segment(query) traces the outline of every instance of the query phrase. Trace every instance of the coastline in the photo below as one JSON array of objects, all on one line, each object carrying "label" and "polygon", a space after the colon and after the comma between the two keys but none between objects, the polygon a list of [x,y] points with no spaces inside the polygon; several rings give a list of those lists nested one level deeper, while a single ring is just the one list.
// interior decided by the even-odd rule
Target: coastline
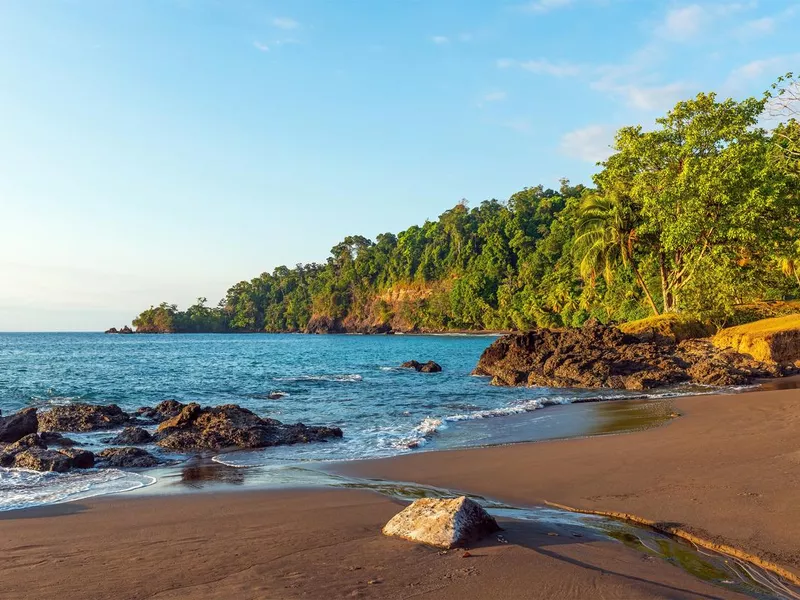
[{"label": "coastline", "polygon": [[[489,540],[480,546],[474,561],[381,536],[380,528],[402,505],[391,499],[364,490],[325,489],[231,491],[163,496],[120,495],[0,514],[0,551],[9,558],[4,592],[15,598],[49,597],[58,589],[62,598],[83,597],[90,588],[96,598],[263,597],[410,597],[489,597],[501,589],[508,598],[596,597],[600,593],[619,598],[731,598],[743,596],[703,582],[662,561],[645,561],[640,553],[609,541],[552,538],[547,526],[506,522],[508,545]],[[670,399],[682,416],[661,427],[617,435],[428,452],[329,465],[332,472],[361,478],[412,482],[465,491],[523,507],[552,502],[587,511],[614,511],[672,524],[711,542],[730,545],[800,574],[800,510],[794,493],[800,480],[800,389],[791,388],[724,395],[689,396]],[[91,575],[96,560],[105,565],[99,574]],[[50,563],[44,572],[35,568],[42,560]],[[70,577],[78,569],[82,578]]]}]

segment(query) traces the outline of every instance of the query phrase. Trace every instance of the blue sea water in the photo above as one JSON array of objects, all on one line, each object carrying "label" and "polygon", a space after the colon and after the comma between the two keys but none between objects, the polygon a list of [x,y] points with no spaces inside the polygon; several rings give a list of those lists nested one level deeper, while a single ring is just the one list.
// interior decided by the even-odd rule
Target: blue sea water
[{"label": "blue sea water", "polygon": [[[107,335],[96,333],[0,333],[0,408],[4,415],[32,405],[44,410],[50,406],[74,402],[115,403],[127,411],[169,399],[208,405],[236,403],[264,416],[287,422],[339,426],[345,432],[342,440],[231,453],[216,458],[219,462],[239,468],[299,461],[326,461],[385,456],[428,449],[478,445],[504,440],[504,417],[527,415],[547,404],[565,404],[600,393],[587,391],[493,387],[487,379],[470,375],[483,350],[495,339],[490,336],[356,336],[317,336],[285,334]],[[13,507],[136,487],[151,482],[151,476],[105,469],[61,475],[0,470],[0,507]],[[444,371],[428,374],[398,367],[409,359],[438,361]],[[81,446],[96,451],[102,448],[108,432],[71,435]],[[279,392],[280,399],[268,398]]]}]

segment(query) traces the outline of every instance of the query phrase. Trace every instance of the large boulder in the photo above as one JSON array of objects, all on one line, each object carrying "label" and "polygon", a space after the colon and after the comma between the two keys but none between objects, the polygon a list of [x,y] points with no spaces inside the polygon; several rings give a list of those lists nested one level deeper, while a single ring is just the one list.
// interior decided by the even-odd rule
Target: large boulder
[{"label": "large boulder", "polygon": [[67,448],[59,450],[60,453],[68,457],[71,461],[72,468],[81,469],[86,469],[94,467],[95,463],[95,455],[90,451],[82,449],[70,448]]},{"label": "large boulder", "polygon": [[7,417],[0,417],[0,443],[12,443],[17,441],[29,434],[34,433],[38,430],[39,422],[36,408],[28,408],[20,411]]},{"label": "large boulder", "polygon": [[421,363],[415,360],[411,360],[401,364],[401,368],[408,368],[413,369],[418,372],[423,372],[427,373],[440,372],[442,371],[442,367],[437,363],[431,360],[425,363]]},{"label": "large boulder", "polygon": [[499,530],[497,522],[479,504],[468,498],[463,496],[458,498],[446,499],[423,498],[415,501],[391,519],[383,528],[383,534],[438,547],[448,549],[473,543]]},{"label": "large boulder", "polygon": [[53,445],[65,447],[71,447],[75,445],[75,441],[57,432],[46,431],[39,433],[39,437],[43,443],[49,446]]},{"label": "large boulder", "polygon": [[324,441],[330,438],[343,436],[340,428],[310,427],[302,424],[286,425],[274,419],[262,419],[252,412],[237,405],[227,405],[201,408],[199,404],[192,403],[185,406],[178,415],[160,424],[155,437],[159,446],[175,450],[186,450],[205,449],[218,450],[226,448],[255,448],[314,441]]},{"label": "large boulder", "polygon": [[36,434],[29,434],[16,442],[5,446],[0,454],[0,466],[8,468],[19,468],[40,471],[51,471],[64,472],[74,468],[91,468],[94,464],[94,455],[89,451],[78,449],[67,448],[59,450],[49,450],[42,437]]},{"label": "large boulder", "polygon": [[492,383],[497,385],[598,388],[610,388],[640,390],[689,381],[708,385],[726,385],[746,383],[760,377],[777,376],[789,372],[735,352],[718,350],[707,340],[685,340],[677,344],[649,342],[595,322],[589,322],[581,329],[536,329],[524,334],[503,336],[490,345],[482,355],[473,374],[492,377]]},{"label": "large boulder", "polygon": [[33,447],[14,454],[13,461],[9,466],[14,468],[18,468],[39,471],[46,471],[65,472],[72,468],[72,461],[70,457],[58,451]]},{"label": "large boulder", "polygon": [[156,466],[162,463],[162,461],[147,451],[141,448],[130,447],[114,448],[108,448],[100,452],[96,456],[96,461],[98,466],[120,468],[147,468]]},{"label": "large boulder", "polygon": [[107,405],[96,405],[81,403],[56,406],[38,415],[38,430],[43,431],[61,431],[82,432],[119,427],[126,424],[131,417],[115,404]]}]

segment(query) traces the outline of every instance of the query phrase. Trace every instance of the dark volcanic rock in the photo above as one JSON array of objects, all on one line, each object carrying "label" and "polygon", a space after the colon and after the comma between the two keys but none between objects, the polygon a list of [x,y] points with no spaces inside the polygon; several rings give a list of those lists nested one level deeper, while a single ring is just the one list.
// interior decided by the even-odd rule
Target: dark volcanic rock
[{"label": "dark volcanic rock", "polygon": [[7,417],[0,417],[0,443],[12,443],[31,433],[35,433],[38,429],[38,417],[36,408],[28,408],[20,411]]},{"label": "dark volcanic rock", "polygon": [[75,441],[57,432],[46,431],[39,433],[39,437],[47,446],[56,445],[66,447],[70,447],[76,445]]},{"label": "dark volcanic rock", "polygon": [[415,360],[411,360],[403,363],[401,365],[402,368],[411,368],[419,372],[433,373],[434,372],[441,372],[442,368],[439,364],[433,361],[429,361],[425,363],[421,363]]},{"label": "dark volcanic rock", "polygon": [[63,472],[75,468],[91,468],[94,463],[94,455],[89,451],[78,449],[49,450],[41,437],[36,434],[29,434],[16,442],[4,447],[0,455],[0,466],[10,468],[20,468],[41,471],[54,471]]},{"label": "dark volcanic rock", "polygon": [[328,316],[314,316],[309,321],[306,328],[306,333],[319,334],[346,333],[346,330],[341,320],[332,318]]},{"label": "dark volcanic rock", "polygon": [[240,448],[255,448],[315,441],[324,441],[329,438],[342,436],[341,428],[311,427],[302,424],[286,425],[274,419],[262,419],[252,412],[237,405],[228,405],[201,408],[199,404],[191,403],[183,408],[182,412],[171,419],[161,423],[156,434],[157,444],[163,447],[176,450]]},{"label": "dark volcanic rock", "polygon": [[51,409],[40,414],[38,420],[38,427],[40,431],[64,431],[83,432],[122,426],[129,421],[130,416],[121,410],[119,406],[113,404],[105,406],[86,404],[71,404],[62,406],[56,406]]},{"label": "dark volcanic rock", "polygon": [[86,469],[94,467],[95,461],[95,456],[92,452],[82,449],[69,448],[58,451],[62,454],[68,457],[71,461],[72,468],[81,469]]},{"label": "dark volcanic rock", "polygon": [[32,448],[24,450],[13,455],[13,462],[10,466],[18,468],[40,471],[46,471],[67,472],[72,466],[72,461],[70,457],[58,451],[32,447]]},{"label": "dark volcanic rock", "polygon": [[495,385],[601,388],[641,390],[688,381],[712,385],[727,385],[747,383],[755,378],[781,374],[778,369],[758,362],[747,356],[729,351],[720,351],[706,340],[687,340],[675,345],[646,342],[595,322],[588,322],[583,328],[562,330],[537,329],[521,335],[509,335],[499,338],[484,351],[474,372],[478,375],[491,376]]},{"label": "dark volcanic rock", "polygon": [[161,402],[154,407],[140,407],[136,412],[140,417],[157,422],[172,418],[181,412],[185,405],[175,400],[170,399]]},{"label": "dark volcanic rock", "polygon": [[125,325],[118,331],[114,326],[104,332],[107,334],[133,334],[134,332],[129,326]]},{"label": "dark volcanic rock", "polygon": [[121,468],[147,468],[156,466],[162,463],[162,461],[147,451],[141,448],[129,447],[123,447],[121,448],[108,448],[98,453],[95,458],[98,466]]},{"label": "dark volcanic rock", "polygon": [[138,445],[148,443],[152,441],[152,435],[146,430],[140,427],[126,427],[123,431],[116,436],[105,441],[107,443],[119,445]]}]

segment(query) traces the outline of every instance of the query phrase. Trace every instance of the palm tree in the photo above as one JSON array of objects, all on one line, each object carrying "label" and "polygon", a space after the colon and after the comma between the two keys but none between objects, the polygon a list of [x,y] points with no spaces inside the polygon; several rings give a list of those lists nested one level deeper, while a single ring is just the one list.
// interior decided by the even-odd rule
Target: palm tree
[{"label": "palm tree", "polygon": [[634,213],[620,197],[611,192],[604,195],[594,194],[585,197],[580,206],[574,250],[580,258],[579,268],[582,279],[593,284],[598,272],[602,272],[604,279],[610,284],[619,265],[631,269],[638,284],[644,293],[654,315],[661,314],[639,270],[634,255],[634,248],[637,241],[636,220]]}]

